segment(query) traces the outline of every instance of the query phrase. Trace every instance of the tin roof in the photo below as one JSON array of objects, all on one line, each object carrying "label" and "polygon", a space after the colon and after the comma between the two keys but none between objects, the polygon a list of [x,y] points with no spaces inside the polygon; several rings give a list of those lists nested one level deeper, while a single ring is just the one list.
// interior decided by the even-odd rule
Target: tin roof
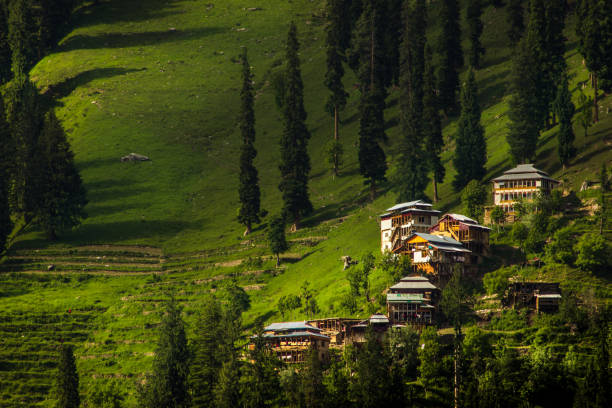
[{"label": "tin roof", "polygon": [[297,330],[301,331],[308,330],[313,330],[319,332],[322,330],[318,328],[309,324],[304,321],[299,321],[297,322],[283,322],[273,323],[265,327],[263,331],[293,331]]},{"label": "tin roof", "polygon": [[560,293],[559,295],[558,293],[556,294],[536,294],[535,296],[539,298],[548,298],[552,299],[555,298],[559,299],[562,297]]},{"label": "tin roof", "polygon": [[425,201],[420,200],[417,200],[413,201],[397,204],[385,210],[388,212],[391,212],[406,208],[418,206],[421,206],[432,207],[432,204],[424,202]]},{"label": "tin roof", "polygon": [[390,287],[390,289],[425,289],[429,290],[433,289],[437,289],[436,286],[435,286],[428,281],[420,281],[416,282],[412,281],[413,282],[400,281],[400,282]]},{"label": "tin roof", "polygon": [[427,277],[421,276],[407,276],[400,279],[400,282],[419,282],[423,281],[425,282],[429,282],[429,280]]},{"label": "tin roof", "polygon": [[313,337],[326,340],[330,340],[330,337],[321,334],[313,333],[306,331],[297,331],[299,332],[294,332],[278,334],[270,333],[265,333],[261,336],[264,338],[276,338],[309,337]]},{"label": "tin roof", "polygon": [[387,302],[393,303],[397,302],[402,303],[423,303],[425,300],[422,294],[407,294],[391,293],[386,294]]},{"label": "tin roof", "polygon": [[389,318],[388,320],[387,316],[380,314],[375,314],[371,316],[369,320],[371,324],[388,324],[389,322]]},{"label": "tin roof", "polygon": [[509,180],[532,179],[545,179],[553,181],[559,183],[559,181],[553,179],[546,173],[534,167],[533,164],[521,164],[516,167],[512,169],[505,171],[502,176],[493,179],[493,181],[505,181]]}]

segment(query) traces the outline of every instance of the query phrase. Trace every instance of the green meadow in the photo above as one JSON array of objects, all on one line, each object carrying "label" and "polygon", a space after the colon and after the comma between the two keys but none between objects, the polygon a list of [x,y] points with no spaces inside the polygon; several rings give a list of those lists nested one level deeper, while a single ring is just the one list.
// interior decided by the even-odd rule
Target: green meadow
[{"label": "green meadow", "polygon": [[[183,0],[108,0],[82,7],[73,16],[70,28],[57,47],[31,70],[31,78],[51,101],[67,132],[88,193],[87,218],[81,226],[52,243],[34,226],[20,224],[0,273],[0,406],[51,406],[46,397],[51,389],[55,354],[60,341],[74,344],[83,393],[94,384],[117,378],[128,395],[128,406],[135,406],[134,387],[151,365],[161,304],[172,292],[182,304],[191,331],[202,299],[211,292],[222,292],[226,280],[233,278],[249,292],[252,305],[244,318],[247,332],[257,320],[282,320],[275,307],[280,296],[298,293],[306,280],[315,291],[321,317],[346,314],[339,302],[348,289],[340,256],[360,257],[369,251],[379,255],[378,215],[397,200],[391,180],[381,186],[377,200],[370,202],[357,166],[358,96],[354,76],[348,68],[344,83],[350,96],[339,131],[346,158],[339,177],[333,177],[325,156],[325,145],[333,136],[333,120],[325,111],[324,0],[229,0],[204,2]],[[257,147],[262,205],[272,216],[281,209],[278,142],[283,128],[270,80],[283,64],[285,34],[291,20],[297,22],[309,129],[312,170],[309,188],[315,212],[304,221],[304,228],[287,236],[291,246],[277,270],[266,245],[266,220],[247,238],[236,220],[240,136],[237,122],[241,81],[239,59],[242,47],[247,47],[255,78]],[[508,81],[511,54],[506,37],[505,10],[487,6],[484,15],[484,67],[476,73],[488,147],[487,180],[511,167],[506,139],[508,120]],[[600,122],[589,129],[589,137],[575,124],[577,156],[565,171],[558,161],[556,127],[542,134],[534,164],[564,182],[563,189],[577,191],[585,179],[595,180],[602,163],[612,162],[612,97],[601,99]],[[441,200],[435,207],[443,211],[461,211],[460,194],[452,190],[455,117],[444,120],[446,181],[438,187]],[[525,270],[525,276],[559,279],[569,287],[591,286],[599,296],[609,297],[609,279],[574,270],[549,268],[543,271]],[[568,63],[574,100],[588,75],[576,46],[572,16],[566,29]],[[389,143],[385,147],[392,181],[400,133],[397,88],[390,91],[387,113]],[[371,275],[372,295],[380,293],[391,282],[377,269]],[[121,162],[119,158],[132,152],[148,155],[151,162]],[[362,317],[382,306],[375,302],[357,313]],[[437,35],[436,16],[431,16],[430,42]],[[305,319],[298,310],[287,318]],[[597,228],[587,219],[584,231]],[[505,264],[519,261],[508,257]]]}]

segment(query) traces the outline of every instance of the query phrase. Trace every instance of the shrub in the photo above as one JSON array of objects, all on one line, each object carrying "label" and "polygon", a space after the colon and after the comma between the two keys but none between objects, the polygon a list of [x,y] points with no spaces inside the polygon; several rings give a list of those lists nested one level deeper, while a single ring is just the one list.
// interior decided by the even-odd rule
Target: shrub
[{"label": "shrub", "polygon": [[581,269],[594,272],[596,271],[603,270],[608,264],[608,259],[609,249],[605,239],[601,235],[589,233],[582,235],[579,241],[574,247],[574,249],[577,253],[576,265]]},{"label": "shrub", "polygon": [[483,284],[486,290],[487,294],[491,295],[494,294],[503,295],[509,284],[508,279],[516,274],[516,267],[512,267],[510,268],[502,268],[492,272],[485,274],[483,278]]},{"label": "shrub", "polygon": [[489,328],[495,330],[519,330],[527,327],[526,309],[518,311],[511,309],[507,310],[503,310],[501,314],[492,318],[491,322],[489,324]]},{"label": "shrub", "polygon": [[557,262],[569,265],[576,261],[576,256],[573,247],[575,240],[575,235],[574,230],[570,227],[565,227],[555,232],[551,241],[546,247],[546,253],[549,258]]}]

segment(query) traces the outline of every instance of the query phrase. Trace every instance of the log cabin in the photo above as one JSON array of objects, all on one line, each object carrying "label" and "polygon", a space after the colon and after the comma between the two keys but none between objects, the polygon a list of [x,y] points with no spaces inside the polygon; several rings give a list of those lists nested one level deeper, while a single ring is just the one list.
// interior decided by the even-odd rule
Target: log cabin
[{"label": "log cabin", "polygon": [[468,264],[476,264],[481,262],[483,257],[489,255],[489,240],[490,228],[480,225],[477,221],[460,214],[449,213],[442,216],[436,224],[430,228],[429,232],[434,235],[441,235],[450,237],[462,243],[464,247],[472,252],[468,258]]},{"label": "log cabin", "polygon": [[[266,344],[276,355],[283,363],[300,363],[304,362],[310,350],[314,348],[318,351],[320,360],[327,360],[330,342],[330,337],[322,334],[322,330],[303,321],[297,322],[289,322],[273,323],[265,327],[262,334],[262,337]],[[253,342],[248,346],[252,349],[255,346]]]}]

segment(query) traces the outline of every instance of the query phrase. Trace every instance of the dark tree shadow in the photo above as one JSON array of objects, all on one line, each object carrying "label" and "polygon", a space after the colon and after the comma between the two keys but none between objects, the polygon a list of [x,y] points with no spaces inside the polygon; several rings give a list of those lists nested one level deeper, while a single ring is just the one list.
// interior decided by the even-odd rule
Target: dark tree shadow
[{"label": "dark tree shadow", "polygon": [[61,82],[49,86],[44,93],[47,96],[54,99],[61,99],[71,94],[73,90],[90,82],[97,79],[107,78],[145,70],[146,68],[137,69],[115,68],[99,68],[81,72],[73,77],[67,78]]},{"label": "dark tree shadow", "polygon": [[58,51],[70,51],[80,49],[121,48],[141,46],[155,45],[168,42],[176,42],[193,39],[200,39],[226,30],[219,27],[204,27],[196,29],[176,29],[172,30],[126,33],[120,32],[95,35],[75,35],[62,42],[58,48]]},{"label": "dark tree shadow", "polygon": [[149,20],[165,18],[166,17],[179,14],[180,12],[174,9],[178,6],[167,0],[99,0],[96,2],[90,2],[78,8],[71,19],[71,23],[74,22],[76,27],[84,27],[97,24],[119,23],[126,22],[141,22]]}]

